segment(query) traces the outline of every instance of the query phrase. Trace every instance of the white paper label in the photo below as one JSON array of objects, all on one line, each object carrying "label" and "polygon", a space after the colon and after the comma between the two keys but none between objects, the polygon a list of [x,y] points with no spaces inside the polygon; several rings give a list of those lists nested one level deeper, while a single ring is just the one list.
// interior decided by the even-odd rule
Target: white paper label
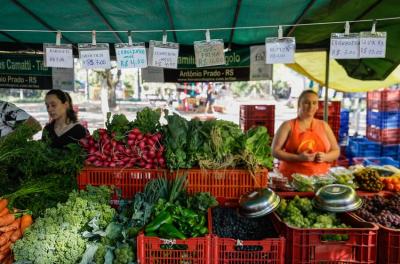
[{"label": "white paper label", "polygon": [[352,33],[348,35],[346,35],[342,33],[332,33],[331,35],[330,50],[330,59],[359,59],[360,55],[360,39],[358,34],[356,33]]},{"label": "white paper label", "polygon": [[70,45],[65,45],[58,47],[52,46],[54,45],[49,45],[45,44],[44,46],[45,58],[45,66],[47,67],[68,68],[73,68],[73,55],[72,46]]},{"label": "white paper label", "polygon": [[361,32],[360,35],[360,58],[385,58],[386,50],[386,32],[377,32],[373,34],[370,32]]},{"label": "white paper label", "polygon": [[[82,65],[84,69],[107,69],[111,68],[109,51],[108,44],[97,44],[96,46],[92,46],[89,44],[79,44],[79,52]],[[84,48],[81,46],[85,46]]]},{"label": "white paper label", "polygon": [[122,69],[125,68],[143,68],[147,67],[147,61],[146,50],[144,46],[138,47],[133,46],[131,47],[125,47],[117,48],[116,46],[116,52],[117,64],[118,68]]},{"label": "white paper label", "polygon": [[224,45],[223,40],[211,40],[210,42],[202,41],[194,41],[195,61],[197,67],[201,67],[221,65],[225,65],[227,63],[225,62]]},{"label": "white paper label", "polygon": [[143,82],[164,82],[164,69],[162,68],[150,67],[146,67],[148,68],[144,68],[141,70],[142,78]]},{"label": "white paper label", "polygon": [[177,69],[177,65],[178,57],[179,50],[177,49],[154,47],[153,50],[152,62],[152,66],[156,67],[167,68]]},{"label": "white paper label", "polygon": [[275,38],[266,38],[265,46],[266,50],[266,54],[265,59],[266,64],[285,63],[283,64],[294,63],[295,45],[295,38],[291,37],[286,37],[281,39]]},{"label": "white paper label", "polygon": [[267,64],[265,64],[265,47],[264,45],[260,45],[258,46],[251,46],[250,49],[250,79],[251,81],[262,80],[272,80],[272,73],[273,65]]}]

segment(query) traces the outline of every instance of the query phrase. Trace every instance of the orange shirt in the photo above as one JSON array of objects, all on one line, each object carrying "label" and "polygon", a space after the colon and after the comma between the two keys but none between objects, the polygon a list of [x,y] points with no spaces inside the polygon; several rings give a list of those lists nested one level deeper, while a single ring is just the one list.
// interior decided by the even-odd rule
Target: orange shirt
[{"label": "orange shirt", "polygon": [[[325,131],[324,121],[317,119],[313,119],[310,128],[304,131],[300,130],[298,118],[289,121],[291,129],[290,134],[285,144],[284,150],[289,153],[298,154],[307,151],[311,153],[318,152],[322,152],[326,153],[330,151],[331,145]],[[301,162],[280,161],[279,169],[282,174],[290,179],[293,173],[300,173],[306,175],[310,175],[325,174],[330,167],[330,163],[328,162],[319,163],[307,161]]]}]

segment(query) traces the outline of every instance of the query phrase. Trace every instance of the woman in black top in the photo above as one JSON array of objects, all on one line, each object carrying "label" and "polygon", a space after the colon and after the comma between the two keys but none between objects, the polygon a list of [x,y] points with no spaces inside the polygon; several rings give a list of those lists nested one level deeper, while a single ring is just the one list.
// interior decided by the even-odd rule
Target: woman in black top
[{"label": "woman in black top", "polygon": [[46,107],[50,118],[50,123],[45,126],[43,130],[42,139],[50,141],[51,146],[57,148],[62,148],[67,145],[71,143],[77,143],[81,138],[85,137],[87,131],[77,120],[76,114],[73,110],[72,104],[72,100],[69,94],[60,90],[54,89],[49,91],[46,95],[45,100]]}]

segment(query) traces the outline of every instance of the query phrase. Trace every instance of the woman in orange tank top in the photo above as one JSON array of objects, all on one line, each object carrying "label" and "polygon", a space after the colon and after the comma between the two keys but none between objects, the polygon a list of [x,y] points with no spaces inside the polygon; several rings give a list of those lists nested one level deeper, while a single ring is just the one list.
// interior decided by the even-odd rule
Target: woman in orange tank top
[{"label": "woman in orange tank top", "polygon": [[300,96],[298,102],[298,118],[283,122],[278,130],[272,142],[272,153],[274,157],[280,160],[279,169],[282,174],[290,179],[293,173],[300,173],[306,175],[316,175],[326,173],[330,167],[330,163],[336,160],[340,154],[340,150],[335,137],[329,125],[324,121],[313,118],[318,108],[318,96],[313,90],[304,90]]}]

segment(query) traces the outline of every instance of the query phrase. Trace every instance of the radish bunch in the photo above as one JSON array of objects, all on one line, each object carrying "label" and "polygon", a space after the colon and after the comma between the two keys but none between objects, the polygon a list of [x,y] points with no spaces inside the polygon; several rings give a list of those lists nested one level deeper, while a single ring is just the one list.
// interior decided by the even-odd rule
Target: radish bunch
[{"label": "radish bunch", "polygon": [[165,168],[164,147],[161,143],[162,133],[148,134],[143,134],[138,128],[134,128],[127,133],[125,139],[121,141],[116,140],[114,132],[110,135],[106,129],[97,129],[98,137],[97,141],[91,134],[80,140],[82,147],[87,151],[88,155],[85,164],[100,167],[138,167],[148,169]]}]

